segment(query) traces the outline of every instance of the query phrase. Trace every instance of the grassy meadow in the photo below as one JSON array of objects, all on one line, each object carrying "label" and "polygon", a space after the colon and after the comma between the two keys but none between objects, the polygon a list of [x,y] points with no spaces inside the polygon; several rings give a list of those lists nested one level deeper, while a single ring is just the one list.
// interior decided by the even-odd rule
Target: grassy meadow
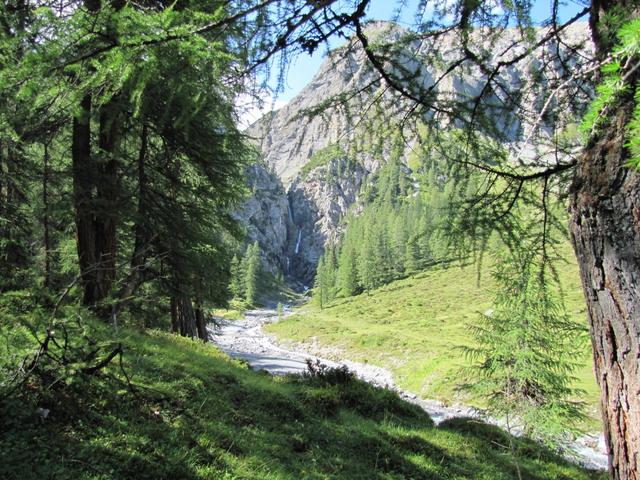
[{"label": "grassy meadow", "polygon": [[[468,364],[461,347],[474,344],[468,326],[478,318],[479,313],[491,309],[494,287],[490,262],[487,258],[479,271],[475,264],[433,269],[389,284],[371,292],[352,297],[336,299],[322,309],[313,301],[303,306],[293,315],[278,323],[269,325],[267,330],[281,339],[304,343],[319,348],[323,354],[372,364],[390,369],[395,375],[398,385],[425,398],[433,398],[450,403],[458,401],[482,406],[480,399],[470,398],[458,388],[461,381],[460,369]],[[595,420],[588,427],[598,428],[598,390],[592,370],[590,344],[585,336],[583,357],[576,360],[582,365],[576,373],[575,386],[585,392],[579,398],[586,402],[588,414]],[[586,323],[586,310],[575,261],[558,264],[558,271],[568,312],[576,319]],[[567,248],[567,259],[571,257]]]},{"label": "grassy meadow", "polygon": [[[506,480],[515,478],[516,473],[505,432],[475,421],[455,420],[436,427],[422,410],[401,400],[394,392],[373,387],[344,375],[326,375],[311,377],[275,377],[248,369],[243,363],[230,359],[211,345],[156,331],[142,332],[124,329],[116,333],[102,323],[86,319],[83,332],[99,343],[119,341],[124,351],[123,366],[136,390],[131,391],[116,360],[94,375],[85,375],[75,370],[49,370],[44,359],[16,392],[0,398],[0,479],[134,479],[291,480],[453,479]],[[514,439],[524,478],[532,480],[555,479],[604,479],[603,475],[582,470],[530,441]],[[26,329],[0,322],[2,384],[5,388],[18,359],[37,348]]]}]

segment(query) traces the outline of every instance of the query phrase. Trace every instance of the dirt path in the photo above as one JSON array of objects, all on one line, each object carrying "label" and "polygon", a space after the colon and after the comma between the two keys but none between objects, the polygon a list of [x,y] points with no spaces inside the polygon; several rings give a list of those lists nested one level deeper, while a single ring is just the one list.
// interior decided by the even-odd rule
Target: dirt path
[{"label": "dirt path", "polygon": [[[401,397],[410,402],[418,405],[428,413],[437,425],[448,418],[464,417],[477,418],[489,423],[505,427],[500,420],[488,417],[473,407],[462,405],[446,405],[437,401],[418,398],[415,394],[401,390],[395,385],[392,373],[385,369],[368,364],[364,364],[347,360],[336,362],[278,345],[274,339],[263,331],[262,326],[279,320],[276,310],[266,309],[245,311],[245,319],[233,321],[223,320],[220,328],[208,327],[212,342],[229,355],[247,361],[251,367],[257,370],[265,370],[274,375],[299,374],[307,370],[307,360],[319,361],[329,366],[336,367],[345,365],[361,379],[377,386],[390,388],[398,392]],[[603,436],[585,435],[568,445],[567,457],[590,469],[607,469],[607,462]],[[290,312],[284,312],[285,317]]]}]

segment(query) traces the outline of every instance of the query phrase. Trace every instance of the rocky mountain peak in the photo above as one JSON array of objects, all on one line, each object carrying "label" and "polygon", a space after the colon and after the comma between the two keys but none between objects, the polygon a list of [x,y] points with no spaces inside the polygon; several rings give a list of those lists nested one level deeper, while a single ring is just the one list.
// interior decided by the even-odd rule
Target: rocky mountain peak
[{"label": "rocky mountain peak", "polygon": [[[246,131],[260,147],[261,159],[247,173],[253,194],[237,215],[247,225],[250,241],[258,240],[270,267],[307,286],[312,284],[317,262],[327,243],[338,236],[341,220],[357,200],[363,183],[374,174],[385,159],[385,148],[369,151],[348,147],[362,136],[360,124],[376,95],[387,99],[382,112],[388,117],[379,124],[380,131],[409,106],[407,101],[385,90],[379,75],[372,69],[360,44],[353,39],[329,54],[310,83],[285,106],[256,122]],[[476,65],[465,66],[457,75],[443,76],[446,67],[460,55],[459,37],[452,33],[440,35],[431,40],[426,36],[414,35],[393,23],[374,22],[367,25],[366,33],[372,43],[402,42],[402,51],[396,54],[402,68],[415,73],[415,81],[424,86],[433,86],[434,94],[475,97],[482,91],[486,78]],[[499,80],[513,90],[522,90],[522,101],[533,112],[540,110],[546,84],[540,72],[566,77],[575,66],[573,57],[567,56],[566,64],[557,64],[550,71],[547,64],[556,53],[537,48],[534,54],[501,70]],[[510,151],[516,152],[521,161],[540,156],[545,133],[544,126],[536,130],[535,141],[523,142],[531,136],[534,120],[517,117],[496,110],[495,123]],[[481,56],[489,63],[507,62],[518,57],[549,30],[540,28],[531,33],[533,41],[528,44],[519,43],[520,31],[498,35],[491,31],[477,30],[472,33],[473,44]],[[587,24],[574,23],[563,30],[563,44],[555,48],[589,51],[590,47]],[[503,101],[497,91],[492,94],[496,105]],[[368,131],[367,137],[385,134]],[[445,121],[441,128],[449,128]]]}]

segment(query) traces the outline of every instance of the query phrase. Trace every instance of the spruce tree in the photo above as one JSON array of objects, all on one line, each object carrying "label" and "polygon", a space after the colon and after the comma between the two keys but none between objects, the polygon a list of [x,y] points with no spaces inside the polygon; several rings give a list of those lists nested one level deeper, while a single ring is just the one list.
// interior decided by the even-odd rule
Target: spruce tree
[{"label": "spruce tree", "polygon": [[342,246],[338,259],[337,282],[337,289],[340,296],[346,297],[354,295],[359,292],[357,266],[358,256],[354,247],[348,244]]},{"label": "spruce tree", "polygon": [[245,274],[244,280],[245,288],[245,298],[248,305],[255,306],[257,303],[260,285],[261,267],[261,259],[260,248],[257,241],[248,246],[245,256],[246,263],[244,268]]},{"label": "spruce tree", "polygon": [[244,299],[245,294],[244,277],[244,273],[242,270],[240,261],[236,255],[234,255],[231,261],[230,266],[230,271],[231,279],[229,288],[234,298],[240,299]]},{"label": "spruce tree", "polygon": [[327,275],[324,256],[323,254],[318,261],[315,278],[314,289],[314,296],[317,300],[321,309],[325,307],[327,295],[327,289],[329,286],[327,280]]},{"label": "spruce tree", "polygon": [[497,259],[493,275],[498,285],[493,308],[480,316],[479,320],[472,328],[478,346],[464,349],[473,363],[471,389],[485,398],[492,412],[522,428],[527,435],[553,441],[562,439],[566,432],[575,428],[576,422],[582,415],[581,404],[574,400],[577,392],[572,385],[574,372],[579,365],[575,360],[587,349],[585,327],[570,319],[561,300],[554,292],[558,287],[549,272],[549,267],[542,264],[534,251],[525,249],[508,256],[502,255]]}]

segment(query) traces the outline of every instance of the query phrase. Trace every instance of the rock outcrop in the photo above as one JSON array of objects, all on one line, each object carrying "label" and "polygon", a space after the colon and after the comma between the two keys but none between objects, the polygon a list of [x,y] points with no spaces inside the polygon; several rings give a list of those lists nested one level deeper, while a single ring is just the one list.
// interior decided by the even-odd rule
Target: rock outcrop
[{"label": "rock outcrop", "polygon": [[[407,100],[384,89],[382,81],[367,62],[364,52],[355,40],[329,55],[312,81],[287,105],[256,122],[247,132],[260,147],[262,158],[249,172],[249,184],[253,194],[238,215],[247,226],[250,240],[258,240],[273,272],[280,270],[301,285],[311,286],[317,262],[327,243],[334,240],[339,232],[341,220],[356,201],[364,182],[370,182],[389,149],[385,144],[385,127],[398,120],[410,105]],[[533,113],[528,117],[517,116],[503,106],[507,100],[501,97],[501,88],[496,88],[483,97],[486,108],[495,112],[494,125],[506,149],[521,162],[542,158],[552,130],[535,119],[549,95],[549,85],[556,85],[572,75],[572,69],[579,70],[574,55],[565,55],[565,61],[558,61],[556,52],[548,49],[535,49],[533,54],[501,70],[495,85],[502,84],[508,90],[523,92],[517,102]],[[486,79],[476,64],[460,69],[459,74],[439,80],[448,62],[454,61],[460,50],[453,35],[444,35],[438,38],[437,45],[421,40],[406,43],[399,55],[403,68],[416,74],[415,82],[427,87],[436,83],[433,94],[471,100],[482,91]],[[479,51],[489,63],[505,62],[520,55],[525,46],[505,34],[498,42],[480,40],[486,32],[473,32]],[[555,48],[589,51],[586,24],[576,23],[563,32],[564,43]],[[378,23],[369,26],[367,32],[370,38],[398,39],[407,32],[392,24]],[[554,104],[569,96],[578,104],[585,104],[590,94],[588,87],[579,86],[552,98]],[[374,108],[382,111],[377,126],[364,132],[361,125]],[[383,148],[351,148],[346,145],[370,144],[377,135]],[[569,124],[574,113],[567,109],[564,123]],[[325,154],[333,146],[341,154]],[[451,122],[443,119],[441,128],[449,128]],[[405,139],[409,145],[416,142],[416,136]],[[380,100],[376,106],[370,101],[378,95]],[[541,28],[536,35],[545,35]],[[436,59],[436,50],[443,53]],[[425,112],[425,119],[433,113]],[[424,64],[415,59],[426,59]]]},{"label": "rock outcrop", "polygon": [[280,179],[261,162],[258,162],[246,169],[247,185],[250,191],[249,197],[242,206],[234,215],[247,228],[247,237],[250,242],[258,241],[265,259],[265,265],[271,273],[286,272],[288,261],[287,252],[293,230],[293,224],[288,213],[288,197]]}]

